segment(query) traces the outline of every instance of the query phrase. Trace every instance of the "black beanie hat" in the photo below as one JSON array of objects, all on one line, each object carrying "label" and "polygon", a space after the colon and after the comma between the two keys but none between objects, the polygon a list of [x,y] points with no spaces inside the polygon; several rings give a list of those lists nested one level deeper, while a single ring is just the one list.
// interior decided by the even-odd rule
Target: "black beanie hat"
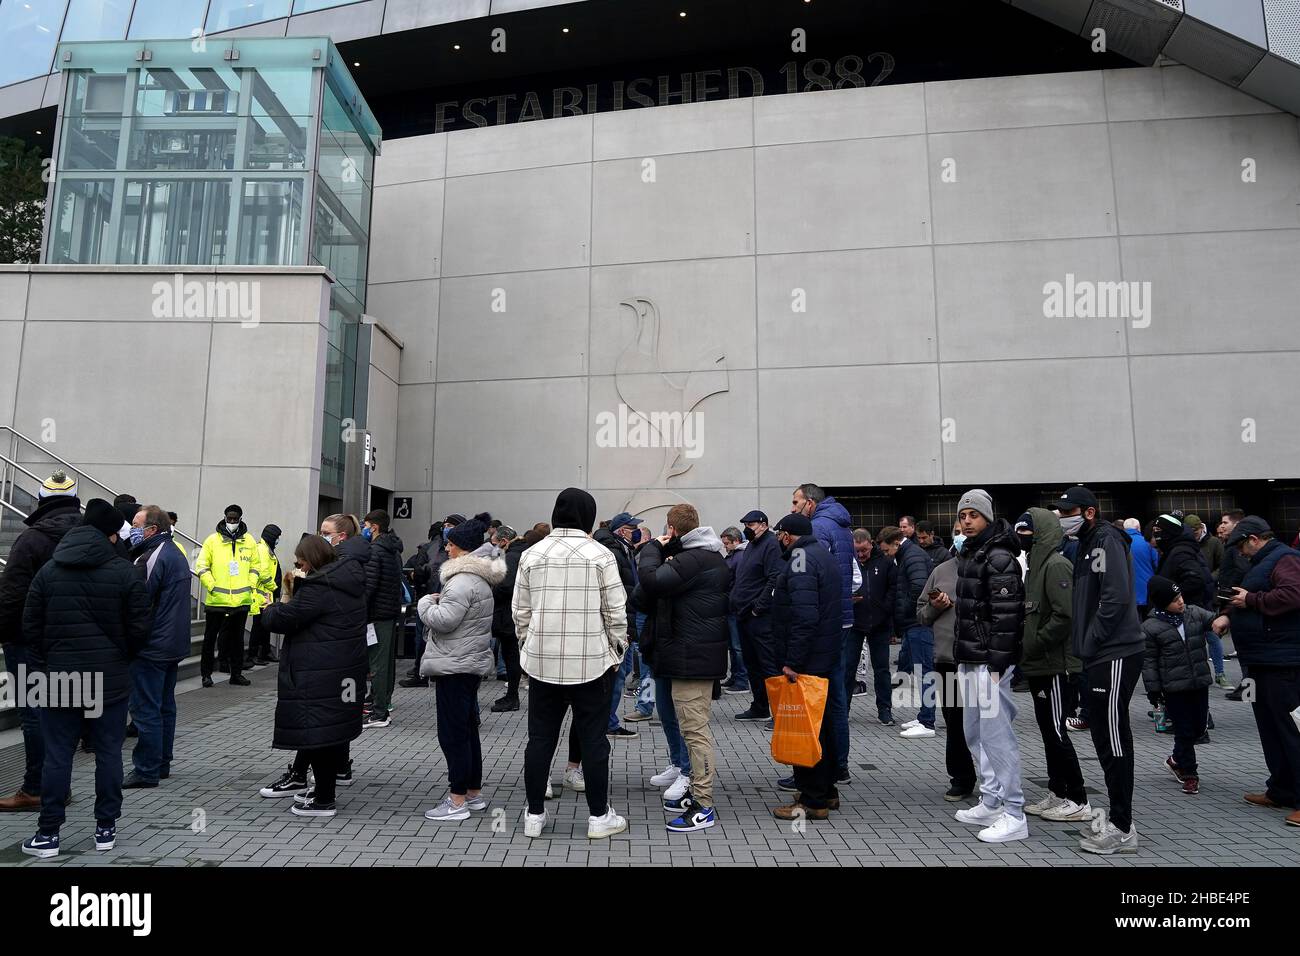
[{"label": "black beanie hat", "polygon": [[96,498],[87,502],[82,524],[94,527],[103,533],[107,537],[118,533],[122,527],[122,516],[120,511],[107,501]]},{"label": "black beanie hat", "polygon": [[466,551],[473,551],[482,545],[486,528],[484,524],[476,519],[472,519],[455,526],[448,531],[447,541]]},{"label": "black beanie hat", "polygon": [[267,542],[273,550],[282,534],[282,530],[277,526],[273,524],[269,524],[263,528],[261,536],[262,540]]},{"label": "black beanie hat", "polygon": [[227,514],[235,511],[242,520],[243,510],[238,504],[231,504],[226,507],[223,512],[223,515]]},{"label": "black beanie hat", "polygon": [[1175,511],[1161,514],[1156,523],[1156,536],[1162,540],[1171,541],[1182,536],[1184,529],[1182,521],[1183,517],[1181,512]]},{"label": "black beanie hat", "polygon": [[1181,590],[1176,583],[1165,577],[1158,575],[1153,575],[1148,581],[1148,606],[1155,610],[1165,611],[1172,602],[1181,594]]},{"label": "black beanie hat", "polygon": [[554,528],[563,528],[581,531],[585,534],[590,534],[595,523],[597,511],[595,499],[585,490],[569,487],[560,492],[553,509],[551,523]]}]

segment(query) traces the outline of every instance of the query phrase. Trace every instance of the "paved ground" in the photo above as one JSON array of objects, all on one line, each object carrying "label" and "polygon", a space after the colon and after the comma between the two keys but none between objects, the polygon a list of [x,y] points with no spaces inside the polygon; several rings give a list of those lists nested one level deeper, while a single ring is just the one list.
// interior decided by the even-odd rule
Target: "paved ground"
[{"label": "paved ground", "polygon": [[[398,690],[392,727],[366,732],[353,748],[358,783],[340,792],[340,815],[321,822],[291,815],[288,800],[261,800],[256,789],[282,773],[288,755],[268,749],[274,702],[274,668],[253,671],[254,686],[184,693],[172,779],[156,790],[128,791],[116,850],[98,855],[92,848],[93,757],[78,756],[74,776],[75,800],[63,832],[63,853],[56,862],[37,861],[20,855],[17,844],[34,830],[35,815],[0,815],[0,865],[244,866],[606,865],[1115,866],[1300,865],[1300,828],[1286,828],[1281,812],[1251,808],[1241,800],[1244,791],[1260,789],[1266,772],[1249,705],[1225,701],[1212,689],[1213,743],[1199,749],[1203,789],[1198,797],[1186,797],[1162,766],[1171,738],[1154,734],[1141,695],[1132,704],[1138,756],[1135,807],[1143,848],[1133,857],[1100,858],[1077,852],[1076,825],[1032,822],[1029,840],[997,847],[980,844],[973,829],[952,820],[954,806],[944,802],[943,736],[913,743],[878,725],[866,698],[857,699],[852,715],[854,784],[843,789],[844,808],[828,822],[809,822],[801,833],[771,817],[770,807],[784,798],[773,785],[780,769],[772,763],[762,725],[731,720],[749,698],[727,696],[714,707],[720,769],[719,826],[691,836],[667,834],[658,793],[646,780],[667,761],[659,723],[642,724],[639,738],[615,744],[612,760],[612,805],[631,822],[628,831],[604,842],[585,839],[587,808],[581,796],[567,791],[548,804],[550,819],[544,839],[530,841],[522,834],[524,711],[493,715],[486,710],[502,685],[486,684],[482,690],[485,791],[492,809],[461,823],[428,823],[421,814],[445,794],[445,764],[437,748],[432,691]],[[1046,767],[1027,695],[1016,695],[1027,796],[1041,796]],[[1073,734],[1096,805],[1105,805],[1104,788],[1088,734]],[[11,777],[20,752],[12,746],[0,751],[0,778]]]}]

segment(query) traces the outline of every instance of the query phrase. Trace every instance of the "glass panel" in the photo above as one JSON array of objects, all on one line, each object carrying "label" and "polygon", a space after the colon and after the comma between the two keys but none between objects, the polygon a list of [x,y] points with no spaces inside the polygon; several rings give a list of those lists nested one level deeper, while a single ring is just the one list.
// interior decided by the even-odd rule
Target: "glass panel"
[{"label": "glass panel", "polygon": [[350,3],[357,2],[357,0],[294,0],[293,11],[295,14],[308,12],[346,5]]},{"label": "glass panel", "polygon": [[128,37],[132,39],[164,39],[187,38],[199,35],[202,30],[208,0],[136,0]]},{"label": "glass panel", "polygon": [[109,170],[116,169],[122,122],[118,117],[104,119],[82,116],[66,117],[63,124],[64,138],[59,164],[62,170]]},{"label": "glass panel", "polygon": [[298,263],[300,235],[303,229],[304,208],[303,203],[304,181],[300,179],[287,180],[261,180],[245,182],[240,217],[237,262],[241,264],[272,265],[288,265]]},{"label": "glass panel", "polygon": [[312,121],[310,117],[253,115],[248,125],[248,135],[244,168],[267,170],[303,170],[308,168],[308,159],[306,149],[309,125]]},{"label": "glass panel", "polygon": [[48,74],[52,67],[55,49],[66,6],[66,0],[6,0],[0,7],[0,86]]},{"label": "glass panel", "polygon": [[[357,129],[348,113],[344,109],[332,88],[327,85],[323,101],[322,127],[331,133],[334,141],[331,145],[342,153],[348,164],[366,183],[373,182],[373,154],[367,141]],[[322,152],[326,145],[326,137],[322,137]],[[321,168],[324,173],[325,162],[322,156]]]},{"label": "glass panel", "polygon": [[254,112],[269,115],[310,116],[314,114],[312,99],[312,71],[307,68],[286,69],[259,68],[240,70],[249,79],[252,92]]},{"label": "glass panel", "polygon": [[132,0],[71,0],[61,35],[61,41],[120,40],[125,39],[132,6]]},{"label": "glass panel", "polygon": [[324,402],[324,410],[339,419],[350,417],[351,408],[343,405],[345,369],[349,363],[347,358],[339,349],[328,345],[326,358]]},{"label": "glass panel", "polygon": [[342,209],[349,215],[359,228],[363,236],[368,236],[371,195],[370,187],[362,174],[362,168],[354,159],[359,152],[368,156],[368,150],[361,147],[351,151],[344,150],[328,131],[322,130],[318,170],[321,178],[337,200]]},{"label": "glass panel", "polygon": [[313,240],[313,255],[318,263],[331,269],[339,283],[348,288],[359,302],[365,296],[365,281],[367,237],[351,228],[340,203],[318,176],[317,183],[316,222]]},{"label": "glass panel", "polygon": [[207,32],[215,32],[288,16],[290,12],[291,0],[212,0],[207,17]]},{"label": "glass panel", "polygon": [[326,411],[323,416],[323,426],[321,460],[321,485],[341,490],[344,470],[344,451],[343,432],[341,421]]},{"label": "glass panel", "polygon": [[239,94],[239,78],[232,69],[195,66],[188,69],[153,68],[141,71],[136,96],[136,114],[145,117],[179,117],[203,119],[235,114],[238,110]]},{"label": "glass panel", "polygon": [[113,192],[113,183],[107,180],[81,180],[63,179],[59,185],[58,196],[52,216],[50,263],[98,263],[104,261],[103,254],[110,224]]},{"label": "glass panel", "polygon": [[230,182],[226,180],[185,179],[181,180],[127,180],[117,262],[123,264],[225,264],[227,260],[228,222],[230,213]]},{"label": "glass panel", "polygon": [[160,128],[135,128],[132,133],[126,168],[136,170],[206,170],[233,169],[235,165],[236,128],[233,118],[226,129]]}]

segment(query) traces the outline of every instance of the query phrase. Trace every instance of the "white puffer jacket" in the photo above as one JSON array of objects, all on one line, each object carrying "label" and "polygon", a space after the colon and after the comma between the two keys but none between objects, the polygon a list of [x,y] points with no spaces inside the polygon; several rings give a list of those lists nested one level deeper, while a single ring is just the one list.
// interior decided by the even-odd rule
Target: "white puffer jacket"
[{"label": "white puffer jacket", "polygon": [[442,586],[440,600],[435,601],[431,595],[423,596],[418,605],[419,617],[429,629],[425,650],[420,663],[420,674],[426,678],[468,673],[485,677],[495,673],[495,663],[490,644],[494,604],[492,588],[506,576],[506,566],[503,560],[468,554],[443,562],[440,571]]}]

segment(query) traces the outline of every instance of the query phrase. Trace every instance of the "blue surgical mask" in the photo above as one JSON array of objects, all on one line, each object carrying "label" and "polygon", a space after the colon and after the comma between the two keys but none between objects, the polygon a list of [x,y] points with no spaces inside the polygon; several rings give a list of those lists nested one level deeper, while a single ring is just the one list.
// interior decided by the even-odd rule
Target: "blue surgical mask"
[{"label": "blue surgical mask", "polygon": [[139,546],[144,540],[144,529],[132,526],[129,530],[128,535],[130,543],[134,547]]},{"label": "blue surgical mask", "polygon": [[953,549],[956,551],[960,551],[966,538],[966,534],[958,534],[953,536]]},{"label": "blue surgical mask", "polygon": [[450,529],[451,528],[445,527],[442,530],[442,539],[444,544],[448,541],[448,537]]},{"label": "blue surgical mask", "polygon": [[372,539],[372,528],[367,527],[362,530],[362,536],[368,541]]}]

